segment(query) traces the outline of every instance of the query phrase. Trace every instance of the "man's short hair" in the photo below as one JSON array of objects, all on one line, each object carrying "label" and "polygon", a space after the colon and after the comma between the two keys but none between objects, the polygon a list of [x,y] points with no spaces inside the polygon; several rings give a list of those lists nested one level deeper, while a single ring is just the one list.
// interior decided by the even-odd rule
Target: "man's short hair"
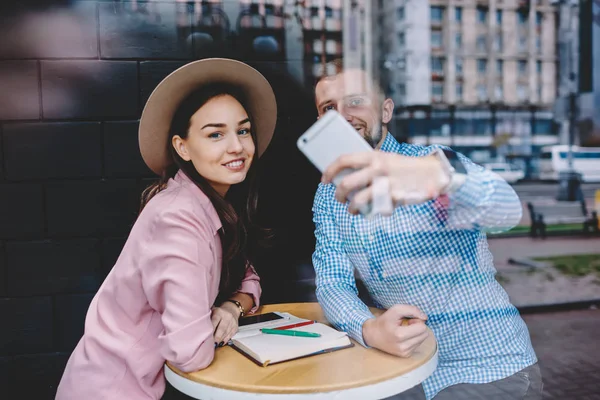
[{"label": "man's short hair", "polygon": [[[317,77],[315,83],[315,87],[321,80],[334,77],[341,73],[346,69],[357,69],[366,72],[364,68],[359,66],[355,67],[347,67],[345,66],[343,58],[336,58],[326,63],[322,71],[321,75]],[[388,97],[388,94],[383,85],[381,79],[373,77],[372,82],[374,86],[384,97]]]}]

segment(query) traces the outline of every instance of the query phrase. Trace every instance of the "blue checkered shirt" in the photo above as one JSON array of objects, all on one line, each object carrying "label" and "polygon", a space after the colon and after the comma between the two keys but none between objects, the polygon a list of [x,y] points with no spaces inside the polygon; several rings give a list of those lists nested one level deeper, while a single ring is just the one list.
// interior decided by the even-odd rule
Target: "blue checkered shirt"
[{"label": "blue checkered shirt", "polygon": [[[336,201],[334,197],[335,187],[331,184],[318,186],[313,208],[317,242],[312,261],[316,272],[317,297],[329,321],[363,345],[362,328],[364,322],[373,316],[369,309],[358,297],[355,274],[363,281],[378,308],[386,309],[398,304],[410,304],[418,307],[428,315],[427,325],[432,329],[438,342],[439,356],[438,369],[422,383],[427,399],[431,399],[443,388],[460,383],[485,383],[501,379],[537,362],[526,325],[495,278],[496,272],[486,238],[486,232],[499,232],[515,226],[521,218],[522,208],[517,195],[505,181],[459,154],[468,172],[467,180],[454,194],[421,204],[397,207],[392,217],[377,216],[369,219],[347,213],[347,206]],[[380,150],[410,156],[428,155],[438,145],[428,147],[399,143],[389,133]]]}]

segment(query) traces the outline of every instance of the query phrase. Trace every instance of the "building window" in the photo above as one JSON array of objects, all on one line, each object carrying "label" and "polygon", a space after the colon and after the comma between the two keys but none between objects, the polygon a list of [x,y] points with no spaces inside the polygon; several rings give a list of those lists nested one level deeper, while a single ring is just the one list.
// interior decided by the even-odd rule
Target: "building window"
[{"label": "building window", "polygon": [[536,24],[538,27],[541,26],[541,25],[543,21],[543,14],[541,12],[537,11],[536,14]]},{"label": "building window", "polygon": [[527,100],[527,87],[521,84],[517,86],[517,96],[519,101],[523,102]]},{"label": "building window", "polygon": [[542,74],[542,62],[540,61],[536,61],[536,70],[538,74]]},{"label": "building window", "polygon": [[430,9],[431,17],[431,21],[434,22],[442,22],[443,16],[444,8],[439,6],[432,6]]},{"label": "building window", "polygon": [[333,18],[333,9],[330,7],[325,7],[325,18]]},{"label": "building window", "polygon": [[399,7],[397,11],[397,16],[398,20],[403,21],[405,17],[405,11],[404,7]]},{"label": "building window", "polygon": [[310,10],[311,10],[311,17],[318,17],[319,15],[319,9],[320,8],[312,6]]},{"label": "building window", "polygon": [[496,100],[502,100],[503,98],[503,89],[502,84],[498,83],[500,84],[496,84],[495,89],[495,96]]},{"label": "building window", "polygon": [[538,53],[541,53],[542,51],[542,45],[541,36],[536,36],[536,49]]},{"label": "building window", "polygon": [[463,97],[463,84],[461,83],[457,83],[455,88],[456,96],[457,101],[462,101]]},{"label": "building window", "polygon": [[487,52],[486,40],[486,36],[484,35],[479,35],[477,38],[476,44],[476,48],[478,52]]},{"label": "building window", "polygon": [[404,32],[400,32],[398,35],[398,40],[400,48],[405,46],[405,34]]},{"label": "building window", "polygon": [[455,45],[456,49],[460,49],[462,46],[462,35],[461,33],[457,33],[455,36]]},{"label": "building window", "polygon": [[494,45],[494,50],[497,52],[502,53],[503,51],[503,38],[501,33],[500,33],[495,36]]},{"label": "building window", "polygon": [[502,10],[496,10],[496,22],[498,25],[502,24],[503,14]]},{"label": "building window", "polygon": [[456,7],[455,10],[455,21],[458,22],[462,22],[462,7]]},{"label": "building window", "polygon": [[527,52],[528,41],[526,36],[521,34],[520,36],[519,34],[518,51],[521,52]]},{"label": "building window", "polygon": [[481,101],[486,101],[487,99],[487,90],[485,85],[483,84],[478,84],[477,87],[477,92],[478,100]]},{"label": "building window", "polygon": [[540,82],[537,87],[537,98],[538,102],[542,103],[543,101],[543,95],[542,86],[541,82]]},{"label": "building window", "polygon": [[523,60],[519,60],[517,65],[518,67],[518,74],[521,75],[526,75],[527,69],[527,61]]},{"label": "building window", "polygon": [[443,82],[432,82],[432,96],[434,101],[442,101],[443,99]]},{"label": "building window", "polygon": [[518,21],[519,25],[525,25],[527,22],[527,13],[526,13],[522,11],[518,11],[517,14]]},{"label": "building window", "polygon": [[458,74],[462,74],[463,72],[463,62],[462,58],[458,57],[455,60],[455,65],[456,73]]},{"label": "building window", "polygon": [[503,60],[496,60],[496,73],[498,76],[502,76],[503,74]]},{"label": "building window", "polygon": [[442,48],[442,35],[441,31],[437,31],[433,30],[432,32],[431,30],[431,47],[435,49],[438,48],[436,49]]},{"label": "building window", "polygon": [[485,74],[487,69],[487,60],[485,59],[478,59],[477,62],[477,70],[479,74]]},{"label": "building window", "polygon": [[438,74],[442,74],[443,72],[443,65],[444,61],[443,58],[439,57],[432,57],[431,60],[431,68],[432,72]]},{"label": "building window", "polygon": [[480,23],[485,24],[487,21],[487,16],[488,12],[487,8],[483,7],[477,7],[477,21]]}]

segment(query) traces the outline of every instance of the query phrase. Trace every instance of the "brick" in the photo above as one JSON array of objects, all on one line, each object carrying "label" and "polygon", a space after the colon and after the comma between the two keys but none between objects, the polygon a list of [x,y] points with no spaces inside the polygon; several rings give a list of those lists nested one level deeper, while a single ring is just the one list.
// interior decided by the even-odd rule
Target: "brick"
[{"label": "brick", "polygon": [[109,4],[99,4],[100,28],[100,46],[102,58],[170,58],[192,58],[192,49],[188,42],[187,33],[191,24],[191,17],[187,11],[187,4],[165,3],[122,2]]},{"label": "brick", "polygon": [[120,118],[137,117],[138,109],[138,95],[137,66],[135,62],[123,61],[45,61],[41,62],[42,76],[43,118],[56,119],[81,118]]},{"label": "brick", "polygon": [[40,115],[40,97],[37,61],[0,61],[0,95],[0,120],[39,119]]},{"label": "brick", "polygon": [[14,376],[12,393],[18,393],[20,399],[50,400],[55,398],[57,388],[68,360],[68,355],[63,353],[52,353],[48,354],[22,355],[14,357],[13,362]]},{"label": "brick", "polygon": [[10,59],[27,58],[65,58],[98,57],[96,4],[90,1],[73,3],[69,8],[56,8],[44,10],[43,12],[32,12],[30,7],[27,14],[19,13],[4,19],[0,25],[0,35],[3,39],[0,43],[0,58]]},{"label": "brick", "polygon": [[134,180],[117,180],[115,181],[81,182],[61,182],[48,184],[47,189],[48,231],[51,236],[73,235],[84,236],[115,236],[127,234],[130,230],[139,209],[140,189]]},{"label": "brick", "polygon": [[140,153],[138,139],[138,133],[139,121],[128,121],[126,122],[114,122],[106,123],[104,127],[104,151],[105,177],[129,177],[152,176],[153,172],[147,167],[142,158]]},{"label": "brick", "polygon": [[72,352],[83,334],[86,314],[90,304],[94,296],[93,294],[83,294],[79,295],[73,295],[57,296],[55,300],[55,307],[56,313],[55,320],[56,326],[55,330],[57,337],[57,344],[59,351]]},{"label": "brick", "polygon": [[36,298],[0,299],[0,313],[3,317],[2,329],[0,329],[0,356],[30,353],[40,353],[52,351],[53,342],[52,319],[52,305],[50,297],[34,297]]},{"label": "brick", "polygon": [[0,238],[11,239],[28,237],[37,238],[42,237],[44,233],[43,193],[42,186],[37,184],[6,184],[0,184]]},{"label": "brick", "polygon": [[185,64],[184,62],[170,61],[147,61],[143,62],[140,62],[140,84],[142,109],[152,92],[161,81],[169,74]]},{"label": "brick", "polygon": [[0,180],[1,182],[4,178],[4,159],[3,140],[3,128],[1,124],[0,126]]},{"label": "brick", "polygon": [[12,381],[12,373],[11,375],[12,367],[12,358],[6,357],[0,357],[0,398],[4,399],[8,398],[10,392],[8,386]]},{"label": "brick", "polygon": [[11,242],[6,244],[7,283],[9,296],[24,296],[69,293],[95,292],[99,287],[103,279],[100,263],[100,253],[98,240],[93,239],[75,239],[71,240],[51,240],[28,242]]},{"label": "brick", "polygon": [[103,240],[102,247],[102,252],[103,268],[106,274],[108,274],[115,264],[124,246],[126,239],[116,238],[112,238]]},{"label": "brick", "polygon": [[4,243],[0,241],[0,297],[4,297],[6,294],[6,271],[5,254]]},{"label": "brick", "polygon": [[100,177],[102,168],[101,147],[101,131],[100,123],[37,123],[11,124],[4,127],[4,139],[6,174],[7,180],[51,179],[94,177]]}]

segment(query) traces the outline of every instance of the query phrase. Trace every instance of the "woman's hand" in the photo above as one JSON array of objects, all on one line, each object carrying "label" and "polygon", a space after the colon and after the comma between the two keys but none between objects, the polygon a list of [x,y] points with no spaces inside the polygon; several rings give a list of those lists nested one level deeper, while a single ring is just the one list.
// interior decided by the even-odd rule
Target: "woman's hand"
[{"label": "woman's hand", "polygon": [[211,323],[212,321],[214,332],[214,340],[217,345],[222,346],[228,342],[238,331],[238,321],[240,314],[240,312],[236,305],[230,302],[224,302],[221,306],[212,308]]}]

